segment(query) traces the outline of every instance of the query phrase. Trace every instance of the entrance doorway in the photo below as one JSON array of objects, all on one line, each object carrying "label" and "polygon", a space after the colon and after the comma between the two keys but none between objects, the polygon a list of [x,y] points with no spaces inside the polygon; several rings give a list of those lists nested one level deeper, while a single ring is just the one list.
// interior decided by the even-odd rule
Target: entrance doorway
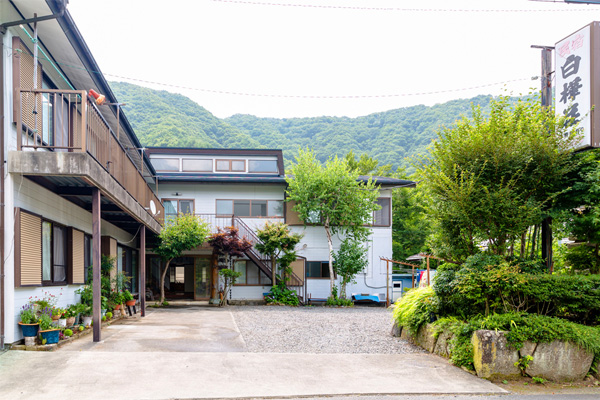
[{"label": "entrance doorway", "polygon": [[[173,259],[170,264],[165,279],[165,298],[171,300],[183,299],[206,300],[210,300],[211,284],[211,260],[210,256],[187,256]],[[151,280],[156,285],[151,285],[153,292],[158,293],[160,292],[159,284],[160,280],[160,266],[164,265],[160,258],[152,256],[148,265],[149,265]]]}]

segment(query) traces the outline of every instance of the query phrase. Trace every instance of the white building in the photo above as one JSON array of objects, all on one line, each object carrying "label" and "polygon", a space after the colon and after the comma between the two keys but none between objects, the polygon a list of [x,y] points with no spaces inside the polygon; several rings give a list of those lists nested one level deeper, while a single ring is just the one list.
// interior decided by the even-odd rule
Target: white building
[{"label": "white building", "polygon": [[[282,152],[278,150],[162,148],[148,148],[147,152],[157,174],[157,193],[164,205],[166,214],[191,213],[200,215],[215,228],[234,225],[252,241],[258,240],[253,232],[267,221],[281,221],[287,223],[294,231],[303,233],[304,237],[297,247],[298,259],[293,266],[297,280],[292,279],[293,285],[303,300],[310,298],[326,298],[329,294],[328,246],[324,227],[312,225],[306,226],[292,209],[294,203],[285,201],[286,182]],[[380,190],[379,204],[382,208],[376,212],[367,245],[369,266],[356,277],[357,283],[349,285],[347,293],[380,294],[384,301],[386,293],[387,265],[380,257],[392,258],[391,193],[393,187],[412,186],[414,182],[384,177],[376,177]],[[210,288],[216,289],[214,274],[209,271],[216,261],[209,246],[187,253],[169,269],[168,297],[204,300],[211,298]],[[231,298],[237,300],[259,300],[271,287],[270,266],[257,254],[250,254],[235,262],[235,268],[244,274],[232,291]],[[157,291],[159,257],[150,256],[148,278],[155,285],[153,289]],[[339,248],[340,238],[334,237],[334,251]]]}]

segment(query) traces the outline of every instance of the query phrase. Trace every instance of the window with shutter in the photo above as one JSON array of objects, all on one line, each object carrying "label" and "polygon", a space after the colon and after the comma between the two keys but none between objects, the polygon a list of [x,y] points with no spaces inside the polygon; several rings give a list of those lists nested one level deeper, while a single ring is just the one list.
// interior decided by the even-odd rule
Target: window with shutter
[{"label": "window with shutter", "polygon": [[18,239],[15,244],[15,286],[40,286],[42,283],[42,276],[41,227],[42,221],[40,217],[17,209]]}]

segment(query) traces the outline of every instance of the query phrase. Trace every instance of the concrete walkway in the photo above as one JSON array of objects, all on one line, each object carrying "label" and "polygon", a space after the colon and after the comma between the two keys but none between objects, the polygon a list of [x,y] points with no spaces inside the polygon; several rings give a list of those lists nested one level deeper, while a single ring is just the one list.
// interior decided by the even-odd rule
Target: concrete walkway
[{"label": "concrete walkway", "polygon": [[133,399],[283,397],[354,394],[358,395],[401,394],[474,394],[478,393],[501,394],[504,390],[448,364],[446,360],[427,354],[315,354],[251,353],[245,351],[245,344],[230,312],[222,309],[183,308],[150,311],[145,319],[110,326],[102,331],[103,343],[91,343],[91,335],[51,353],[12,351],[0,356],[0,399],[59,399],[76,392],[85,399]]}]

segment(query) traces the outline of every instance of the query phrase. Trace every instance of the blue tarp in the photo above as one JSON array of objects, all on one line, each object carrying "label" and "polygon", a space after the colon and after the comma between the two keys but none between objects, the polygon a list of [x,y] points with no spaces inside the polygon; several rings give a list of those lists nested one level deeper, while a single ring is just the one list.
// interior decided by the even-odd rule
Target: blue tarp
[{"label": "blue tarp", "polygon": [[354,301],[359,302],[365,302],[370,301],[379,303],[383,300],[380,300],[379,296],[375,295],[353,295],[352,297]]}]

